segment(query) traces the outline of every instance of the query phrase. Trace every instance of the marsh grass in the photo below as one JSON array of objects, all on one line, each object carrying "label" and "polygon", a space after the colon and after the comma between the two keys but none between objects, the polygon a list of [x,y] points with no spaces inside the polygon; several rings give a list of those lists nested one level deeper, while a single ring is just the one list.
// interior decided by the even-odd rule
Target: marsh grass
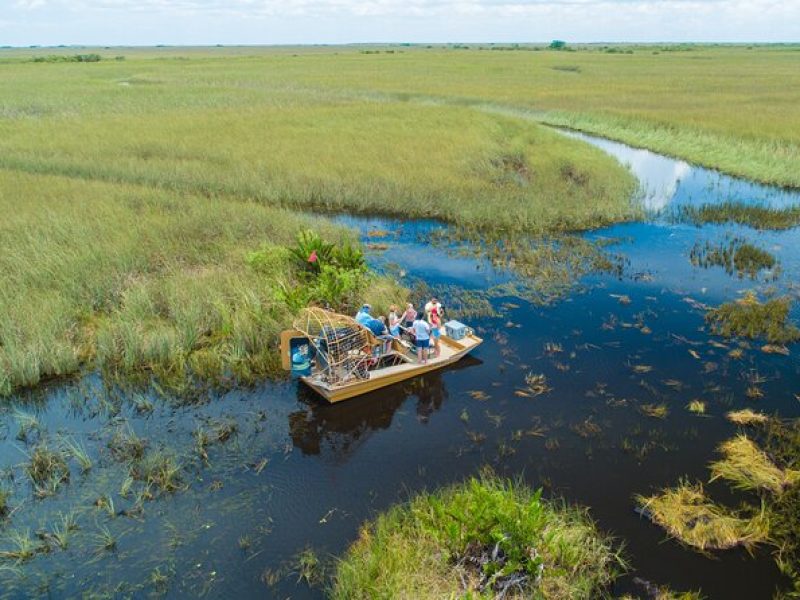
[{"label": "marsh grass", "polygon": [[[296,231],[311,228],[334,243],[351,239],[352,233],[323,220],[251,203],[188,196],[138,187],[4,173],[0,177],[0,205],[17,206],[0,225],[4,251],[0,256],[0,267],[8,283],[0,292],[0,394],[78,371],[82,365],[99,366],[108,374],[126,378],[138,373],[146,384],[154,374],[178,392],[195,379],[217,383],[239,380],[247,382],[281,374],[277,345],[279,331],[291,323],[292,312],[279,290],[299,287],[287,248],[294,243]],[[364,276],[359,292],[376,306],[400,301],[405,293],[398,284],[386,278]],[[272,259],[261,271],[248,264],[247,255],[260,247]],[[37,430],[31,423],[21,421],[21,435],[26,438]],[[42,220],[42,214],[52,215],[52,222]],[[27,198],[18,207],[13,198]]]},{"label": "marsh grass", "polygon": [[766,490],[777,495],[782,494],[786,488],[800,481],[800,471],[780,469],[758,445],[745,435],[738,435],[732,439],[726,441],[718,448],[723,458],[710,464],[711,481],[721,478],[730,482],[737,488],[747,490]]},{"label": "marsh grass", "polygon": [[679,214],[682,219],[698,224],[713,223],[719,224],[734,223],[751,227],[756,229],[783,230],[792,228],[800,225],[800,206],[778,209],[733,202],[718,204],[709,204],[698,207],[682,206]]},{"label": "marsh grass", "polygon": [[39,497],[49,496],[56,492],[61,483],[68,481],[70,477],[69,468],[62,452],[49,449],[45,443],[40,443],[30,455],[30,459],[25,469],[34,486],[35,494]]},{"label": "marsh grass", "polygon": [[177,458],[166,451],[159,450],[150,452],[140,461],[131,465],[131,476],[135,479],[143,482],[148,490],[153,490],[162,494],[171,494],[182,490],[187,487],[183,479],[182,467]]},{"label": "marsh grass", "polygon": [[8,517],[12,510],[9,501],[11,496],[11,492],[4,486],[0,485],[0,522]]},{"label": "marsh grass", "polygon": [[428,598],[492,595],[502,590],[519,598],[600,598],[625,565],[610,540],[599,533],[585,511],[554,501],[547,502],[520,483],[510,483],[485,474],[479,479],[473,478],[462,484],[436,492],[420,494],[405,505],[396,506],[362,527],[358,539],[337,566],[331,596],[337,598],[409,597]]},{"label": "marsh grass", "polygon": [[67,453],[79,463],[82,473],[87,473],[92,469],[93,463],[91,458],[85,446],[81,443],[71,438],[65,438],[62,443]]},{"label": "marsh grass", "polygon": [[148,444],[147,440],[138,436],[129,425],[117,429],[112,437],[107,444],[112,456],[117,460],[123,462],[132,462],[140,460],[144,455]]},{"label": "marsh grass", "polygon": [[774,268],[777,263],[776,258],[770,253],[740,238],[734,238],[727,241],[714,244],[708,241],[704,244],[697,242],[690,252],[690,260],[693,265],[705,268],[716,266],[723,267],[728,274],[737,274],[740,278],[747,274],[752,280],[756,278],[760,271]]},{"label": "marsh grass", "polygon": [[9,560],[19,564],[32,560],[37,554],[48,551],[46,545],[36,541],[31,535],[30,530],[25,530],[15,530],[7,534],[3,541],[3,549],[0,550],[0,560]]},{"label": "marsh grass", "polygon": [[695,414],[702,415],[706,414],[706,403],[701,400],[696,399],[689,402],[686,408],[691,412]]},{"label": "marsh grass", "polygon": [[714,333],[726,337],[744,337],[752,339],[762,338],[773,344],[785,344],[797,341],[800,337],[800,330],[788,319],[791,307],[791,298],[787,297],[775,298],[761,302],[754,293],[748,292],[743,298],[723,304],[716,308],[710,309],[706,314],[705,319],[711,326]]},{"label": "marsh grass", "polygon": [[669,409],[667,405],[662,403],[660,404],[655,404],[652,403],[640,405],[639,409],[644,415],[652,418],[665,419],[669,413]]},{"label": "marsh grass", "polygon": [[741,410],[728,412],[726,418],[730,421],[738,425],[758,425],[766,423],[769,419],[768,415],[745,408]]},{"label": "marsh grass", "polygon": [[712,502],[706,495],[700,482],[694,485],[684,481],[674,488],[666,488],[658,494],[649,497],[637,496],[636,500],[642,512],[655,523],[665,529],[669,535],[686,544],[702,551],[732,548],[741,545],[749,549],[757,544],[767,541],[769,530],[768,516],[763,509],[748,518],[738,515]]}]

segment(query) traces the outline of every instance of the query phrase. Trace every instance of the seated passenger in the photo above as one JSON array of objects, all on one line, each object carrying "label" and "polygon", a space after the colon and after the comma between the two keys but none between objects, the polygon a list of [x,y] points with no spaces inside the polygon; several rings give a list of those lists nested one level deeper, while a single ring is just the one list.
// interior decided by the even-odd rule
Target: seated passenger
[{"label": "seated passenger", "polygon": [[355,317],[355,321],[359,324],[366,327],[368,322],[374,318],[370,314],[371,307],[369,304],[365,303],[358,311]]}]

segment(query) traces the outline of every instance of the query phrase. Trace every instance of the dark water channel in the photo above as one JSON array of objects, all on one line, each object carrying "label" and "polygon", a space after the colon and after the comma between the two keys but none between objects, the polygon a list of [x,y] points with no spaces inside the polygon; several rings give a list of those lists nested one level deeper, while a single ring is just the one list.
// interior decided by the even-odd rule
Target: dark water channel
[{"label": "dark water channel", "polygon": [[[307,547],[323,558],[342,554],[364,520],[418,491],[458,481],[488,464],[501,474],[521,477],[553,496],[589,506],[600,527],[623,540],[633,569],[614,591],[642,593],[633,576],[682,590],[701,589],[707,598],[769,598],[783,582],[768,552],[725,551],[708,558],[682,547],[634,512],[633,496],[676,483],[681,476],[706,481],[717,444],[737,431],[723,416],[727,411],[745,407],[800,418],[800,366],[795,345],[788,356],[762,353],[754,342],[736,359],[727,353],[738,344],[711,336],[705,327],[702,306],[731,300],[747,289],[773,289],[796,296],[800,262],[800,229],[772,233],[735,226],[695,226],[674,222],[670,210],[680,203],[721,202],[733,198],[776,206],[800,202],[800,195],[739,181],[675,161],[601,140],[590,140],[618,156],[642,177],[649,220],[591,232],[588,237],[617,239],[610,250],[628,259],[622,276],[599,274],[584,277],[579,290],[548,306],[537,306],[517,297],[490,297],[498,316],[469,318],[486,341],[474,354],[454,367],[337,405],[326,405],[297,382],[270,383],[181,405],[154,392],[136,397],[109,389],[96,377],[16,399],[0,411],[0,464],[17,510],[0,530],[1,550],[14,547],[12,532],[52,531],[63,514],[75,512],[78,526],[67,547],[16,566],[10,561],[0,561],[0,597],[128,596],[320,598],[325,590],[298,582],[294,557]],[[440,227],[437,223],[341,218],[362,231],[365,243],[383,242],[389,247],[369,253],[372,266],[395,273],[402,281],[483,291],[513,280],[514,275],[473,256],[460,256],[450,247],[427,243]],[[125,513],[135,502],[124,494],[126,470],[108,454],[108,439],[129,427],[148,442],[149,448],[174,452],[184,466],[185,491],[147,502],[141,515]],[[49,499],[33,499],[22,468],[36,439],[77,441],[87,449],[95,465],[85,476],[73,464],[70,481]],[[719,240],[738,235],[778,256],[781,275],[753,280],[691,265],[688,254],[695,243]],[[236,421],[239,430],[229,441],[209,446],[207,465],[194,452],[194,431]],[[534,398],[516,396],[528,373],[544,374],[553,391]],[[707,486],[715,500],[735,506],[737,498],[721,483]],[[644,416],[641,405],[667,403],[670,415],[663,419]],[[706,416],[693,415],[685,407],[694,398],[707,402]],[[756,379],[765,396],[753,401],[744,393]],[[19,435],[33,417],[39,425],[28,429],[29,444]],[[112,497],[113,509],[95,504],[104,494]],[[103,549],[106,532],[117,541],[113,550]],[[392,232],[381,240],[367,235],[376,229]]]}]

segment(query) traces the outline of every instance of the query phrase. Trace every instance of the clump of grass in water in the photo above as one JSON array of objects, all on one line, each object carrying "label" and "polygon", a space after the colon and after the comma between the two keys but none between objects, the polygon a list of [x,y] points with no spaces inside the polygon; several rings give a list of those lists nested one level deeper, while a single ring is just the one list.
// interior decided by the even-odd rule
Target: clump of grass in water
[{"label": "clump of grass in water", "polygon": [[309,586],[314,587],[323,581],[324,577],[323,565],[314,550],[310,548],[306,548],[296,556],[296,561],[295,570],[298,576],[297,582],[303,581]]},{"label": "clump of grass in water", "polygon": [[665,404],[644,404],[639,407],[641,412],[645,415],[649,417],[655,418],[664,419],[668,416],[669,412],[669,407]]},{"label": "clump of grass in water", "polygon": [[143,457],[147,446],[147,441],[137,435],[128,424],[126,428],[117,430],[114,435],[108,443],[108,447],[113,457],[117,460],[124,462],[138,461]]},{"label": "clump of grass in water", "polygon": [[786,488],[800,481],[800,471],[786,470],[779,468],[754,442],[744,435],[739,435],[734,438],[723,443],[719,449],[724,458],[714,462],[710,465],[712,480],[723,478],[733,483],[735,487],[747,490],[767,490],[777,495],[782,494]]},{"label": "clump of grass in water", "polygon": [[723,267],[728,274],[737,274],[740,278],[747,274],[751,279],[755,279],[760,271],[774,268],[777,263],[776,258],[770,253],[749,243],[741,238],[734,238],[722,243],[713,244],[707,241],[704,245],[697,242],[690,252],[690,260],[693,265],[705,268],[716,266]]},{"label": "clump of grass in water", "polygon": [[752,425],[765,423],[770,419],[767,415],[747,409],[743,409],[741,410],[728,412],[726,416],[729,421],[738,425]]},{"label": "clump of grass in water", "polygon": [[162,451],[155,451],[147,455],[142,460],[131,467],[131,476],[135,479],[144,482],[148,489],[154,489],[162,493],[173,493],[186,488],[182,475],[182,469],[176,458],[172,455]]},{"label": "clump of grass in water", "polygon": [[46,545],[37,542],[31,537],[29,528],[23,531],[14,531],[7,535],[5,539],[7,544],[6,548],[0,551],[0,559],[13,561],[18,564],[26,562],[34,558],[38,553],[46,551]]},{"label": "clump of grass in water", "polygon": [[488,473],[461,484],[432,493],[423,493],[404,505],[396,506],[362,528],[358,539],[336,567],[332,598],[411,597],[423,599],[461,596],[510,594],[515,597],[558,598],[595,598],[602,594],[625,566],[610,540],[601,534],[583,510],[542,500],[540,492],[534,492],[518,482],[503,481]]},{"label": "clump of grass in water", "polygon": [[735,337],[739,336],[753,339],[762,338],[773,344],[784,344],[800,340],[800,330],[788,320],[792,301],[789,297],[775,298],[761,303],[753,292],[748,292],[744,297],[738,300],[724,304],[707,312],[705,318],[711,325],[713,332],[724,337]]},{"label": "clump of grass in water", "polygon": [[702,551],[731,548],[740,545],[750,548],[759,543],[767,541],[769,530],[768,518],[763,510],[749,518],[745,518],[715,504],[708,499],[700,483],[693,485],[687,482],[681,482],[678,486],[662,490],[659,494],[648,497],[642,496],[636,497],[640,512],[662,527],[673,537],[686,544]]},{"label": "clump of grass in water", "polygon": [[711,223],[735,223],[761,229],[783,230],[792,228],[800,224],[800,206],[781,209],[749,205],[736,202],[729,202],[721,204],[710,204],[697,207],[686,206],[681,208],[681,217],[696,224]]},{"label": "clump of grass in water", "polygon": [[9,503],[9,499],[12,493],[4,487],[0,485],[0,520],[5,519],[11,513],[11,508]]},{"label": "clump of grass in water", "polygon": [[30,461],[26,467],[26,471],[34,485],[36,495],[42,497],[54,494],[61,483],[69,480],[70,474],[65,458],[61,452],[51,450],[43,443],[36,447],[30,456]]},{"label": "clump of grass in water", "polygon": [[689,402],[686,408],[692,413],[701,415],[705,414],[706,410],[706,402],[696,399]]}]

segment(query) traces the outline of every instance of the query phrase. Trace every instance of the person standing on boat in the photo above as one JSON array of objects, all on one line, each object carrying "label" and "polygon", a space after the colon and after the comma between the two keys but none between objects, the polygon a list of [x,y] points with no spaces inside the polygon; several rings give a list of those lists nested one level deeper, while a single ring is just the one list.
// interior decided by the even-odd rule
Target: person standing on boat
[{"label": "person standing on boat", "polygon": [[417,313],[412,303],[407,303],[405,312],[403,313],[402,320],[402,325],[407,329],[411,328],[413,323],[417,317]]},{"label": "person standing on boat", "polygon": [[435,305],[431,310],[429,319],[434,351],[434,357],[438,358],[440,355],[441,318],[440,311]]},{"label": "person standing on boat", "polygon": [[390,310],[388,316],[388,321],[389,331],[391,335],[395,337],[399,337],[401,332],[400,331],[401,319],[398,313],[398,307],[395,305],[391,305]]},{"label": "person standing on boat", "polygon": [[430,342],[431,326],[420,316],[417,317],[412,324],[412,329],[415,336],[415,343],[417,350],[417,354],[418,362],[426,365],[428,357],[428,350],[430,346]]},{"label": "person standing on boat", "polygon": [[436,297],[432,297],[430,301],[425,305],[424,309],[426,318],[430,324],[431,320],[431,314],[434,309],[438,311],[440,319],[442,315],[442,306]]}]

